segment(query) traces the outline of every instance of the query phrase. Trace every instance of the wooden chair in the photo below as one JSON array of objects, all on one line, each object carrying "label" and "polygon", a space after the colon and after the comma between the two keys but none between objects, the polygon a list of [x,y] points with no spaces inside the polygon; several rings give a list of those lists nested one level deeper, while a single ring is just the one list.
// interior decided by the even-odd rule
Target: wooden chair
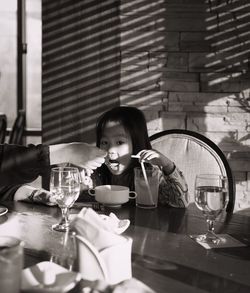
[{"label": "wooden chair", "polygon": [[229,200],[226,211],[232,213],[234,209],[235,199],[235,187],[232,172],[229,164],[225,156],[219,147],[212,141],[206,137],[198,133],[192,131],[179,129],[173,129],[171,130],[166,130],[155,134],[150,137],[151,143],[153,148],[159,151],[175,162],[176,166],[182,171],[188,184],[190,200],[194,202],[194,184],[196,175],[200,173],[208,173],[221,174],[228,177]]},{"label": "wooden chair", "polygon": [[10,132],[9,144],[17,144],[22,145],[23,143],[23,136],[25,128],[26,121],[26,117],[25,112],[24,110],[19,110],[18,116],[17,117],[14,123],[11,133]]},{"label": "wooden chair", "polygon": [[5,141],[6,134],[7,124],[7,120],[6,115],[1,115],[0,118],[0,142],[2,145]]}]

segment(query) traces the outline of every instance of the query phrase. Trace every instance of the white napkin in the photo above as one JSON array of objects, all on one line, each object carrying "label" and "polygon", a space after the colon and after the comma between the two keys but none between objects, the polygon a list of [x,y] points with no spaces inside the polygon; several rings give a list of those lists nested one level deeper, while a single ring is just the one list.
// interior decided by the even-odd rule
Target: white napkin
[{"label": "white napkin", "polygon": [[97,249],[99,251],[108,247],[113,246],[124,241],[124,237],[119,235],[124,225],[122,225],[123,221],[127,221],[125,225],[127,228],[129,224],[129,220],[124,220],[120,221],[115,215],[116,214],[111,213],[109,217],[104,215],[100,215],[91,208],[86,208],[84,207],[74,219],[71,223],[71,228],[94,245]]},{"label": "white napkin", "polygon": [[206,249],[215,249],[219,248],[238,247],[242,247],[247,246],[247,245],[234,238],[228,234],[216,234],[220,239],[219,243],[210,243],[200,242],[195,239],[198,235],[190,235],[190,238],[194,240],[194,241],[202,246]]},{"label": "white napkin", "polygon": [[[79,235],[90,243],[90,245],[86,244],[83,245],[83,241],[78,238],[78,255],[79,269],[83,278],[92,281],[98,278],[102,278],[109,284],[116,284],[132,277],[131,258],[132,239],[129,237],[125,237],[119,234],[125,228],[118,224],[121,222],[113,213],[109,216],[101,215],[97,214],[92,208],[83,208],[77,216],[73,220],[71,223],[71,228]],[[100,266],[102,271],[104,272],[103,277],[100,276]],[[128,227],[129,222],[125,222],[125,226]]]}]

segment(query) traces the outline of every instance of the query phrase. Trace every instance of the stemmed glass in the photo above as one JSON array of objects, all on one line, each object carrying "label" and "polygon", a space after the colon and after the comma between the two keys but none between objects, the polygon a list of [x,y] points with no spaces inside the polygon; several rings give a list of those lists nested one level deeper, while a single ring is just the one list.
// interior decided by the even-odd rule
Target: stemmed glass
[{"label": "stemmed glass", "polygon": [[64,232],[68,230],[69,226],[69,209],[74,203],[77,199],[79,195],[80,191],[80,174],[77,168],[73,167],[55,167],[57,168],[52,168],[51,172],[50,183],[50,190],[56,202],[61,209],[62,214],[62,218],[60,222],[52,226],[53,230]]},{"label": "stemmed glass", "polygon": [[195,202],[198,208],[202,211],[207,223],[207,233],[200,235],[192,236],[196,241],[211,244],[219,244],[222,239],[214,233],[214,224],[215,220],[221,213],[225,208],[228,202],[228,184],[227,177],[221,175],[211,174],[201,174],[196,176],[195,185]]}]

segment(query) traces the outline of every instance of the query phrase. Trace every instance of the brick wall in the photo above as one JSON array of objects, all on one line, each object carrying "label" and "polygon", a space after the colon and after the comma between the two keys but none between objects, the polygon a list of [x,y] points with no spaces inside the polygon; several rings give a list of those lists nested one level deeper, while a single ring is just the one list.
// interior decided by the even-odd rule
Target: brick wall
[{"label": "brick wall", "polygon": [[180,128],[192,130],[202,133],[214,141],[223,151],[226,155],[232,168],[236,184],[236,210],[243,209],[250,206],[250,76],[249,69],[250,47],[250,0],[132,0],[122,0],[120,7],[121,47],[121,104],[137,106],[144,111],[147,119],[150,134],[166,129],[175,128]]}]

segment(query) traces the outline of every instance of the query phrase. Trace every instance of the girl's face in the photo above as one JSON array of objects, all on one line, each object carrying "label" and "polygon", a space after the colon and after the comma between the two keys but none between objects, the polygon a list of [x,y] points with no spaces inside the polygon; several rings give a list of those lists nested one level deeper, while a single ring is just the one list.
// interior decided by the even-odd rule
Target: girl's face
[{"label": "girl's face", "polygon": [[130,136],[127,131],[125,131],[124,127],[118,122],[107,122],[102,135],[100,142],[100,148],[106,151],[108,154],[105,160],[105,163],[112,174],[119,175],[123,173],[128,167],[131,161],[131,157],[133,149],[132,146],[132,141]]}]

